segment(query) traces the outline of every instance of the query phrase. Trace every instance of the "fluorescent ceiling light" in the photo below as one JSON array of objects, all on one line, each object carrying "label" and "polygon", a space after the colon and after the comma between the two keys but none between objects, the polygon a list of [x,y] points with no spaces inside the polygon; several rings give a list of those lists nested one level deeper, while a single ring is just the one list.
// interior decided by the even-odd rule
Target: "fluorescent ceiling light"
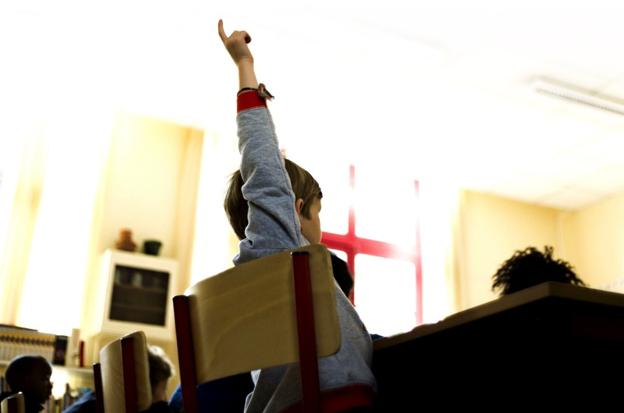
[{"label": "fluorescent ceiling light", "polygon": [[591,90],[550,78],[541,77],[534,80],[533,87],[537,92],[593,107],[621,115],[624,115],[624,100],[616,97],[610,96]]}]

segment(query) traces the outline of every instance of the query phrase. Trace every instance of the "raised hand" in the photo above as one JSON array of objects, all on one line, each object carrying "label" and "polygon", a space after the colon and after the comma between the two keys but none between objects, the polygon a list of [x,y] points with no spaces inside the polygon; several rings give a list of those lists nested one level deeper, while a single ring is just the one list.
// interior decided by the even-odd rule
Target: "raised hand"
[{"label": "raised hand", "polygon": [[236,65],[246,61],[253,63],[253,56],[248,48],[247,44],[251,42],[251,38],[246,31],[235,31],[228,37],[224,31],[222,18],[218,23],[218,33],[226,49],[229,53]]}]

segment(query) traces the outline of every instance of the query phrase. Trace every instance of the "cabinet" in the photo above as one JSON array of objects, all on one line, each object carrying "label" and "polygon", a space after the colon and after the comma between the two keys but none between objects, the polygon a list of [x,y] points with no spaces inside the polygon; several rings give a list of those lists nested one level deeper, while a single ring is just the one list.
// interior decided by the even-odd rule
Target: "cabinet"
[{"label": "cabinet", "polygon": [[86,327],[88,336],[104,333],[119,336],[137,330],[143,330],[149,338],[164,340],[171,339],[172,324],[172,295],[177,285],[177,262],[173,259],[114,250],[108,250],[102,255],[99,287],[94,295],[95,300],[90,319]]}]

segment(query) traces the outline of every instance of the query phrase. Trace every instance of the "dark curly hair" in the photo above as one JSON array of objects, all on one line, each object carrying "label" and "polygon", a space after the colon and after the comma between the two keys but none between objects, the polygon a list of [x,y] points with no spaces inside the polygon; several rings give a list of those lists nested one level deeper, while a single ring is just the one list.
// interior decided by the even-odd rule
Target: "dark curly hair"
[{"label": "dark curly hair", "polygon": [[573,267],[567,262],[560,259],[552,259],[553,247],[549,246],[545,246],[543,253],[534,247],[529,247],[523,250],[518,250],[506,261],[502,265],[493,276],[493,281],[492,290],[500,290],[500,295],[507,295],[544,282],[551,281],[584,286],[585,284],[575,273]]}]

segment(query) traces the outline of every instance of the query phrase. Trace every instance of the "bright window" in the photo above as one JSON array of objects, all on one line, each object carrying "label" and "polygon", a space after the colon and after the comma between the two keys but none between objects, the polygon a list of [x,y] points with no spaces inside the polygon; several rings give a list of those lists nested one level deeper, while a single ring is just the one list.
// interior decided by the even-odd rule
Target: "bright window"
[{"label": "bright window", "polygon": [[363,254],[356,254],[355,265],[357,269],[357,310],[370,332],[385,336],[399,332],[410,331],[417,323],[417,311],[415,266],[412,262],[392,259]]},{"label": "bright window", "polygon": [[330,216],[322,216],[324,231],[322,242],[348,262],[354,278],[354,290],[350,297],[370,332],[386,336],[407,331],[422,323],[422,273],[419,230],[418,183],[408,179],[384,179],[374,170],[357,169],[357,182],[366,182],[366,185],[356,185],[356,168],[351,166],[348,174],[334,174],[332,179],[320,180],[330,184],[323,187],[323,211],[332,211]]}]

